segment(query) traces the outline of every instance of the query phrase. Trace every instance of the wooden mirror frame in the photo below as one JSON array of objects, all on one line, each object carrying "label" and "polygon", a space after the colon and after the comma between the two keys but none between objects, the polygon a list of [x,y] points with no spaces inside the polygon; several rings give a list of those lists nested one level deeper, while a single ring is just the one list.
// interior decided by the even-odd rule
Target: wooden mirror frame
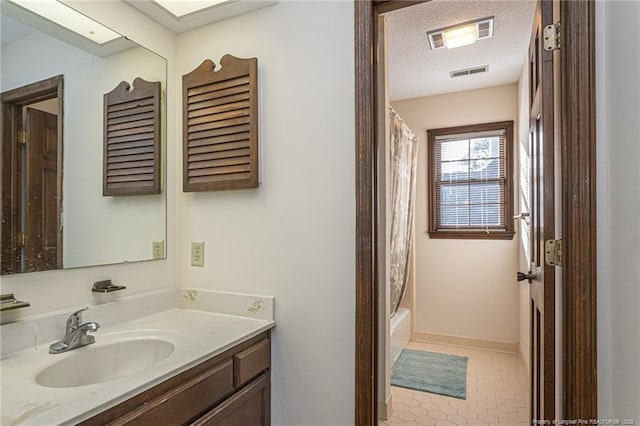
[{"label": "wooden mirror frame", "polygon": [[[36,271],[20,271],[19,237],[21,233],[20,220],[22,213],[21,197],[17,195],[22,193],[21,184],[23,171],[21,164],[23,155],[19,147],[18,136],[23,127],[22,110],[23,106],[54,98],[56,98],[58,111],[57,124],[57,171],[56,184],[58,196],[56,203],[56,208],[59,216],[62,209],[62,180],[63,170],[62,166],[64,153],[63,149],[64,99],[64,78],[61,74],[4,92],[0,95],[2,106],[3,121],[2,132],[2,217],[3,217],[1,230],[2,250],[0,254],[0,271],[1,275]],[[62,231],[60,227],[57,238],[57,244],[56,268],[62,268]],[[21,237],[23,245],[25,239],[32,241],[36,239],[35,231],[28,229]],[[36,270],[49,270],[54,268]]]}]

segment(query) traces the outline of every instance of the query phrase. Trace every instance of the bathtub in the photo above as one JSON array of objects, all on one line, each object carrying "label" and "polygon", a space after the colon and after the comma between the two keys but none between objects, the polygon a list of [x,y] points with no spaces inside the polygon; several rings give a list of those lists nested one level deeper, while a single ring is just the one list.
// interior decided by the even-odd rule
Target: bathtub
[{"label": "bathtub", "polygon": [[390,321],[390,353],[393,366],[399,357],[402,350],[408,343],[410,339],[410,312],[408,309],[400,307]]}]

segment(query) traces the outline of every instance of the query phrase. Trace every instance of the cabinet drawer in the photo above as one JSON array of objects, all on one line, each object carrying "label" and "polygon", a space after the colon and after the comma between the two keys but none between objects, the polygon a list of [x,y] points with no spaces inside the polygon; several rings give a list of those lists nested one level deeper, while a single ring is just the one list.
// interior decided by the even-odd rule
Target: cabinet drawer
[{"label": "cabinet drawer", "polygon": [[178,386],[172,390],[152,400],[148,403],[117,419],[111,424],[116,425],[178,425],[185,424],[207,410],[225,397],[233,392],[233,364],[230,359],[216,366],[196,377]]},{"label": "cabinet drawer", "polygon": [[266,426],[271,424],[270,417],[270,377],[268,372],[259,377],[215,408],[194,422],[191,426]]},{"label": "cabinet drawer", "polygon": [[269,368],[270,362],[270,348],[269,339],[265,339],[258,342],[246,349],[234,355],[235,384],[236,388],[240,387],[261,373]]}]

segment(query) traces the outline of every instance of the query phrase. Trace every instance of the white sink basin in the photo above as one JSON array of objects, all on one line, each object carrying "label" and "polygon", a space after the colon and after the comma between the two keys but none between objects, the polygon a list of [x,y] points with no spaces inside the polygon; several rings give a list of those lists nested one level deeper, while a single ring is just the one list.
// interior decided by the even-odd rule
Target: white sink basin
[{"label": "white sink basin", "polygon": [[102,345],[94,344],[69,351],[64,358],[49,365],[36,375],[35,380],[39,385],[52,388],[64,388],[84,386],[111,381],[133,375],[148,370],[164,360],[174,352],[175,348],[174,344],[168,341],[153,337],[140,338],[118,341]]}]

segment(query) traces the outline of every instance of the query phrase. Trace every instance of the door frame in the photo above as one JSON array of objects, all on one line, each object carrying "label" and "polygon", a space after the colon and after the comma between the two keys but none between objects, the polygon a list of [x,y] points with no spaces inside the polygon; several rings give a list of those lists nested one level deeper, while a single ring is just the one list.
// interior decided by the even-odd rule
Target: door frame
[{"label": "door frame", "polygon": [[[562,206],[564,265],[562,269],[563,287],[563,417],[567,419],[597,419],[596,224],[595,33],[595,0],[583,1],[561,1],[561,98]],[[379,0],[354,0],[355,60],[356,236],[355,425],[373,425],[378,423],[378,323],[377,234],[377,184],[376,180],[377,116],[377,74],[376,70],[377,18],[381,14],[425,1]]]},{"label": "door frame", "polygon": [[[57,201],[57,209],[60,214],[62,210],[63,154],[63,118],[64,78],[63,74],[52,77],[0,93],[3,114],[8,114],[3,119],[3,129],[0,143],[2,155],[2,211],[3,221],[1,229],[2,250],[1,254],[3,273],[15,273],[19,266],[16,262],[16,242],[17,234],[20,230],[21,207],[18,195],[22,192],[20,188],[22,176],[21,163],[21,151],[18,142],[18,133],[23,128],[22,108],[27,105],[53,98],[57,98],[58,115],[58,165],[57,191],[60,196]],[[58,268],[62,267],[63,242],[62,237],[62,227],[60,227],[58,238]],[[7,272],[3,270],[9,268]]]}]

